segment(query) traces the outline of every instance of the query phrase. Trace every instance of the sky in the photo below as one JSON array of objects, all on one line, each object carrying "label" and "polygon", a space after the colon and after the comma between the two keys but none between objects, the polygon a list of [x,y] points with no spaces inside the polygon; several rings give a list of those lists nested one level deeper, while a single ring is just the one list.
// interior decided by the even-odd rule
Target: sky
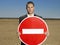
[{"label": "sky", "polygon": [[44,18],[60,18],[60,0],[0,0],[0,18],[4,18],[2,17],[6,18],[4,17],[9,18],[17,18],[21,16],[26,14],[27,13],[26,8],[26,3],[29,1],[33,1],[35,5],[35,14],[42,16]]}]

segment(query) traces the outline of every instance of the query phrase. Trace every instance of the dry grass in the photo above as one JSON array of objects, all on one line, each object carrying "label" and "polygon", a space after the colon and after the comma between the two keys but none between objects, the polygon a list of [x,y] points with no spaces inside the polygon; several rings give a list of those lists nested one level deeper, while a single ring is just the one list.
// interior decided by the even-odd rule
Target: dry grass
[{"label": "dry grass", "polygon": [[[19,45],[20,41],[19,42],[17,31],[18,23],[18,19],[0,19],[0,45]],[[48,38],[47,39],[44,43],[43,45],[60,45],[60,20],[44,20],[47,22],[49,29],[49,33],[50,33]]]}]

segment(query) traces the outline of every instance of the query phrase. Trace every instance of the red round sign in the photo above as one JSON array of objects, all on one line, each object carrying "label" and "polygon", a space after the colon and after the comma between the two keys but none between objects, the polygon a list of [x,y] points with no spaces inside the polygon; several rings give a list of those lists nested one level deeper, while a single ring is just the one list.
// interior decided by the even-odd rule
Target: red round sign
[{"label": "red round sign", "polygon": [[28,17],[22,20],[18,27],[18,29],[19,39],[25,44],[34,45],[41,44],[46,40],[47,36],[46,32],[47,33],[48,32],[48,28],[46,22],[42,19],[38,17],[34,16],[35,17]]}]

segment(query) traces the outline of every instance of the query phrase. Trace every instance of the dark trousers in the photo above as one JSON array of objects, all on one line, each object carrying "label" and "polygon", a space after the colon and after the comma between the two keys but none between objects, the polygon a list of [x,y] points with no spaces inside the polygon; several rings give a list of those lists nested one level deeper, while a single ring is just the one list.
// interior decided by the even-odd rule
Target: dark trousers
[{"label": "dark trousers", "polygon": [[21,44],[21,45],[25,45],[22,41]]}]

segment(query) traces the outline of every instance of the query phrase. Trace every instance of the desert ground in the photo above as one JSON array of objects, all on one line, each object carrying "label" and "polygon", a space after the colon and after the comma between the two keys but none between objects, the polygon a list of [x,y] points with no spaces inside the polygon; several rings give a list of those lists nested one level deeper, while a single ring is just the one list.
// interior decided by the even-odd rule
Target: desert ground
[{"label": "desert ground", "polygon": [[[21,42],[18,38],[18,34],[17,31],[19,23],[19,22],[18,18],[0,18],[0,45],[20,45],[20,41]],[[46,22],[48,26],[49,32],[49,37],[48,35],[47,40],[41,45],[60,45],[60,19],[45,19]]]}]

